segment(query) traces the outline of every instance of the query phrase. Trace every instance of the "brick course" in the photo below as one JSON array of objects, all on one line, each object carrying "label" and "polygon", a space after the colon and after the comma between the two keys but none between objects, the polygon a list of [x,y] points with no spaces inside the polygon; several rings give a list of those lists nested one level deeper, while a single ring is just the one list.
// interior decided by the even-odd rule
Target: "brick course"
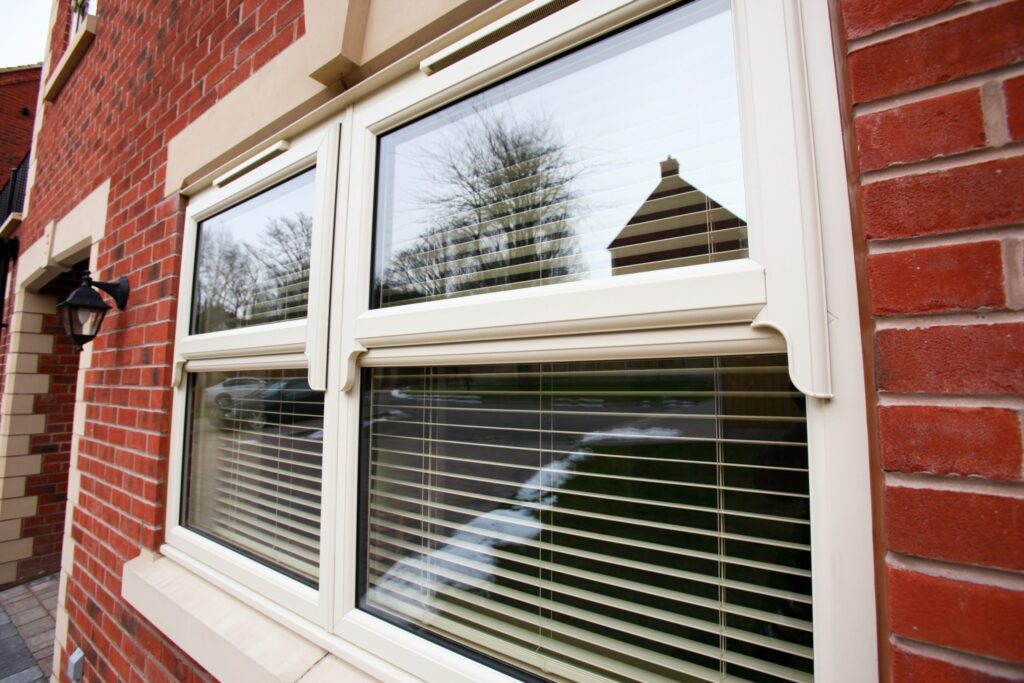
[{"label": "brick course", "polygon": [[974,88],[968,90],[908,104],[857,118],[855,124],[860,166],[863,171],[872,170],[895,164],[919,161],[966,151],[984,146],[986,139],[980,90]]},{"label": "brick course", "polygon": [[858,50],[849,56],[848,64],[852,96],[855,103],[873,100],[913,91],[959,78],[1012,64],[1024,58],[1024,2],[1013,1],[955,18]]},{"label": "brick course", "polygon": [[1017,318],[1023,289],[1020,241],[1024,234],[1024,149],[1008,143],[1024,138],[1024,77],[1005,75],[1024,59],[1024,1],[994,2],[839,0],[848,48],[844,72],[848,89],[856,204],[867,283],[868,366],[874,368],[875,391],[894,394],[877,407],[878,478],[885,479],[876,522],[886,570],[878,574],[887,620],[880,635],[884,677],[896,682],[1024,680],[1024,590],[1017,588],[1024,563],[1024,501],[1020,398],[1024,393],[1024,324]]},{"label": "brick course", "polygon": [[1021,417],[1017,411],[1000,408],[954,408],[935,406],[881,406],[878,410],[881,458],[884,469],[891,471],[944,475],[977,476],[998,480],[1020,480],[1022,475],[1022,458]]},{"label": "brick course", "polygon": [[1002,252],[1002,245],[998,240],[871,255],[869,259],[869,280],[874,295],[872,304],[875,315],[905,314],[1002,308],[1006,305]]},{"label": "brick course", "polygon": [[[169,425],[171,348],[174,332],[185,201],[163,195],[167,145],[175,134],[305,33],[301,0],[228,0],[224,2],[140,4],[129,0],[103,0],[96,37],[54,102],[46,105],[35,151],[37,169],[31,194],[31,213],[17,231],[24,251],[39,238],[48,222],[59,219],[109,177],[110,191],[106,223],[97,261],[89,265],[99,280],[127,274],[133,288],[127,311],[109,313],[101,336],[92,343],[92,370],[86,373],[87,427],[79,445],[80,492],[70,522],[75,560],[68,577],[65,604],[69,619],[67,643],[58,655],[61,667],[75,646],[86,652],[85,680],[210,681],[210,677],[120,599],[121,567],[143,548],[155,549],[162,543]],[[50,531],[66,486],[66,465],[78,359],[59,344],[42,362],[60,380],[59,391],[37,399],[36,411],[47,415],[47,433],[34,438],[33,447],[60,453],[61,463],[44,461],[43,472],[31,485],[55,500],[39,507],[38,524]],[[51,63],[57,62],[68,44],[68,2],[57,2],[57,22],[51,35]]]},{"label": "brick course", "polygon": [[947,645],[975,654],[1017,664],[1024,663],[1024,593],[992,585],[956,580],[899,569],[889,569],[889,608],[893,632],[902,636],[930,643]]}]

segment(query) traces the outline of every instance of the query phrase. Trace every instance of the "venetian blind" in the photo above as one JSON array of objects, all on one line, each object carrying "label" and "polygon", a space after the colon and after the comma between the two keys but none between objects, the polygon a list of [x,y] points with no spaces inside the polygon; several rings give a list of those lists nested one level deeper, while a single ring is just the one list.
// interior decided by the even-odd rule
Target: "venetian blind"
[{"label": "venetian blind", "polygon": [[307,582],[318,581],[323,430],[323,393],[310,390],[304,375],[286,371],[246,373],[205,373],[194,375],[190,389],[192,393],[191,433],[184,525]]},{"label": "venetian blind", "polygon": [[788,382],[784,355],[671,360],[387,369],[368,370],[364,409],[364,515],[360,596],[363,609],[455,648],[492,659],[522,675],[558,680],[705,681],[808,681],[812,679],[810,541],[804,401]]}]

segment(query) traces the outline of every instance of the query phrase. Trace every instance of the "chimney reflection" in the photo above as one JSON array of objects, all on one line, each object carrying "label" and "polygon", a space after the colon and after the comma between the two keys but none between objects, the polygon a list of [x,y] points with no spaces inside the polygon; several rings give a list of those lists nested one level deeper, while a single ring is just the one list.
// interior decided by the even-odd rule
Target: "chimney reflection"
[{"label": "chimney reflection", "polygon": [[607,248],[611,253],[613,275],[744,258],[748,255],[746,223],[706,195],[679,175],[679,162],[669,155],[665,160],[660,162],[662,179]]}]

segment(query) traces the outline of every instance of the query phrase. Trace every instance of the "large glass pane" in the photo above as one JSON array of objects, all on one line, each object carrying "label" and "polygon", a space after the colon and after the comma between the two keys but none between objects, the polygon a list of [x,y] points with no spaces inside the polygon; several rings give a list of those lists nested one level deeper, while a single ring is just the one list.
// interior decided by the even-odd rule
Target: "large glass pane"
[{"label": "large glass pane", "polygon": [[728,0],[700,0],[685,5],[490,88],[379,138],[374,308],[553,283],[603,277],[747,257],[747,241],[731,16]]},{"label": "large glass pane", "polygon": [[808,487],[804,398],[789,382],[785,355],[630,361],[376,369],[366,372],[364,390],[360,604],[363,609],[406,628],[530,676],[556,680],[689,681],[705,680],[810,681],[813,669]]},{"label": "large glass pane", "polygon": [[182,518],[184,525],[301,580],[315,584],[318,578],[323,440],[323,392],[310,390],[304,371],[207,372],[189,376],[189,433]]},{"label": "large glass pane", "polygon": [[231,208],[199,223],[191,333],[196,334],[302,318],[307,314],[309,271],[315,183],[315,169],[310,169]]}]

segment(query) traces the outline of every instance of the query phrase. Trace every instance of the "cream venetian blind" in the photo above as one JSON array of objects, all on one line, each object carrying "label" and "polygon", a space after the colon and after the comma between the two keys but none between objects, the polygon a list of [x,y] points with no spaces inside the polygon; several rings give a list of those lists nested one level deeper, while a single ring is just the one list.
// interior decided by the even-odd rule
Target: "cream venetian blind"
[{"label": "cream venetian blind", "polygon": [[808,488],[804,399],[788,382],[784,355],[659,360],[376,369],[366,371],[364,433],[362,556],[359,592],[362,609],[527,678],[590,681],[810,681],[813,672]]},{"label": "cream venetian blind", "polygon": [[190,528],[308,583],[318,582],[323,431],[323,393],[310,390],[303,370],[235,373],[196,373],[191,380],[190,445],[186,470],[187,484],[183,523]]}]

